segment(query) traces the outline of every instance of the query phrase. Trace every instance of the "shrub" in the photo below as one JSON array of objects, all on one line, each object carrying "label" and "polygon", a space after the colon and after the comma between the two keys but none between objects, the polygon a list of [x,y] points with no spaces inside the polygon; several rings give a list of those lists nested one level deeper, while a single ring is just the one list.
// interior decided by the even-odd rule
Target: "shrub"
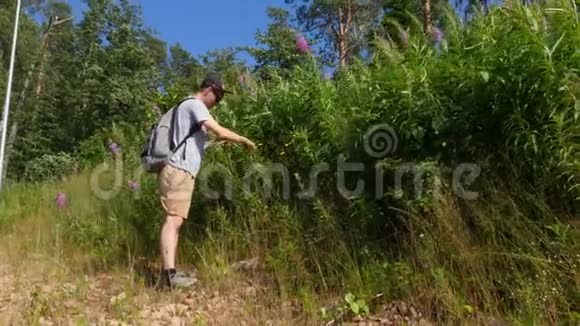
[{"label": "shrub", "polygon": [[47,154],[32,160],[26,164],[23,178],[27,181],[37,182],[48,181],[55,181],[63,178],[66,176],[76,173],[78,168],[78,161],[68,153],[61,152],[53,155]]}]

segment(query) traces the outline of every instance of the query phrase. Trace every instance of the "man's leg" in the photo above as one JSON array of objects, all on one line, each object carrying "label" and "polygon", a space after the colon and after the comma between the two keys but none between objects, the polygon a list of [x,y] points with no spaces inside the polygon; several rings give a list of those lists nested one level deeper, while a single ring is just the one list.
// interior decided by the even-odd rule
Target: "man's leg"
[{"label": "man's leg", "polygon": [[163,268],[166,271],[170,270],[175,270],[175,260],[178,243],[179,231],[180,228],[183,223],[183,218],[177,216],[171,215],[167,216],[165,222],[162,227],[161,232],[160,242]]},{"label": "man's leg", "polygon": [[194,178],[188,173],[170,166],[166,166],[161,172],[160,177],[161,201],[163,207],[166,213],[165,221],[160,232],[160,247],[163,269],[164,284],[174,286],[189,286],[195,283],[193,279],[177,275],[175,268],[175,261],[178,243],[179,231],[181,226],[188,215],[191,198],[194,186]]}]

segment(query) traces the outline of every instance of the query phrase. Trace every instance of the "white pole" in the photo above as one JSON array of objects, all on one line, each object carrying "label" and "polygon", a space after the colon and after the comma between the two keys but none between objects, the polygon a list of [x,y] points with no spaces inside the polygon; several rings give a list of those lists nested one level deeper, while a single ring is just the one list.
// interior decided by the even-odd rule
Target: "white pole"
[{"label": "white pole", "polygon": [[6,141],[8,125],[8,120],[10,104],[11,95],[12,81],[14,66],[16,47],[18,29],[20,13],[21,0],[17,0],[17,7],[14,25],[14,29],[10,62],[6,95],[5,103],[3,112],[2,127],[2,134],[0,148],[0,190],[3,183],[4,170],[3,172],[4,165],[4,161]]}]

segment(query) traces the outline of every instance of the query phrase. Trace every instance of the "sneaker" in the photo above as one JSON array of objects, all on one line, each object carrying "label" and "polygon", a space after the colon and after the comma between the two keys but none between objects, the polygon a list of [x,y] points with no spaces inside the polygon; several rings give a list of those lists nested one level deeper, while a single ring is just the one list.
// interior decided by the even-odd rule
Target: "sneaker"
[{"label": "sneaker", "polygon": [[187,288],[191,287],[197,282],[196,278],[188,275],[188,274],[181,272],[182,273],[178,272],[177,273],[169,277],[169,284],[171,288]]},{"label": "sneaker", "polygon": [[187,277],[191,278],[196,279],[196,273],[194,270],[193,273],[192,273],[185,271],[176,271],[176,273],[175,275],[182,277]]},{"label": "sneaker", "polygon": [[197,281],[195,275],[191,275],[186,272],[178,271],[171,275],[162,272],[161,283],[160,285],[164,288],[188,288],[193,286]]}]

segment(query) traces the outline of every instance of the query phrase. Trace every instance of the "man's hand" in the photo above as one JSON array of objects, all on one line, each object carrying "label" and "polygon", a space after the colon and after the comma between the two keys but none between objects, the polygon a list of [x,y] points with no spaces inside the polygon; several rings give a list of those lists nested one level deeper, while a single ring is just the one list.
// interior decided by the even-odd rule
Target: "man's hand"
[{"label": "man's hand", "polygon": [[247,138],[239,135],[232,131],[219,125],[212,117],[210,119],[202,122],[203,126],[209,131],[215,135],[219,140],[223,140],[243,144],[247,148],[252,150],[256,149],[256,145],[251,141]]},{"label": "man's hand", "polygon": [[245,137],[241,137],[243,138],[243,145],[249,150],[256,150],[256,146],[252,141]]}]

